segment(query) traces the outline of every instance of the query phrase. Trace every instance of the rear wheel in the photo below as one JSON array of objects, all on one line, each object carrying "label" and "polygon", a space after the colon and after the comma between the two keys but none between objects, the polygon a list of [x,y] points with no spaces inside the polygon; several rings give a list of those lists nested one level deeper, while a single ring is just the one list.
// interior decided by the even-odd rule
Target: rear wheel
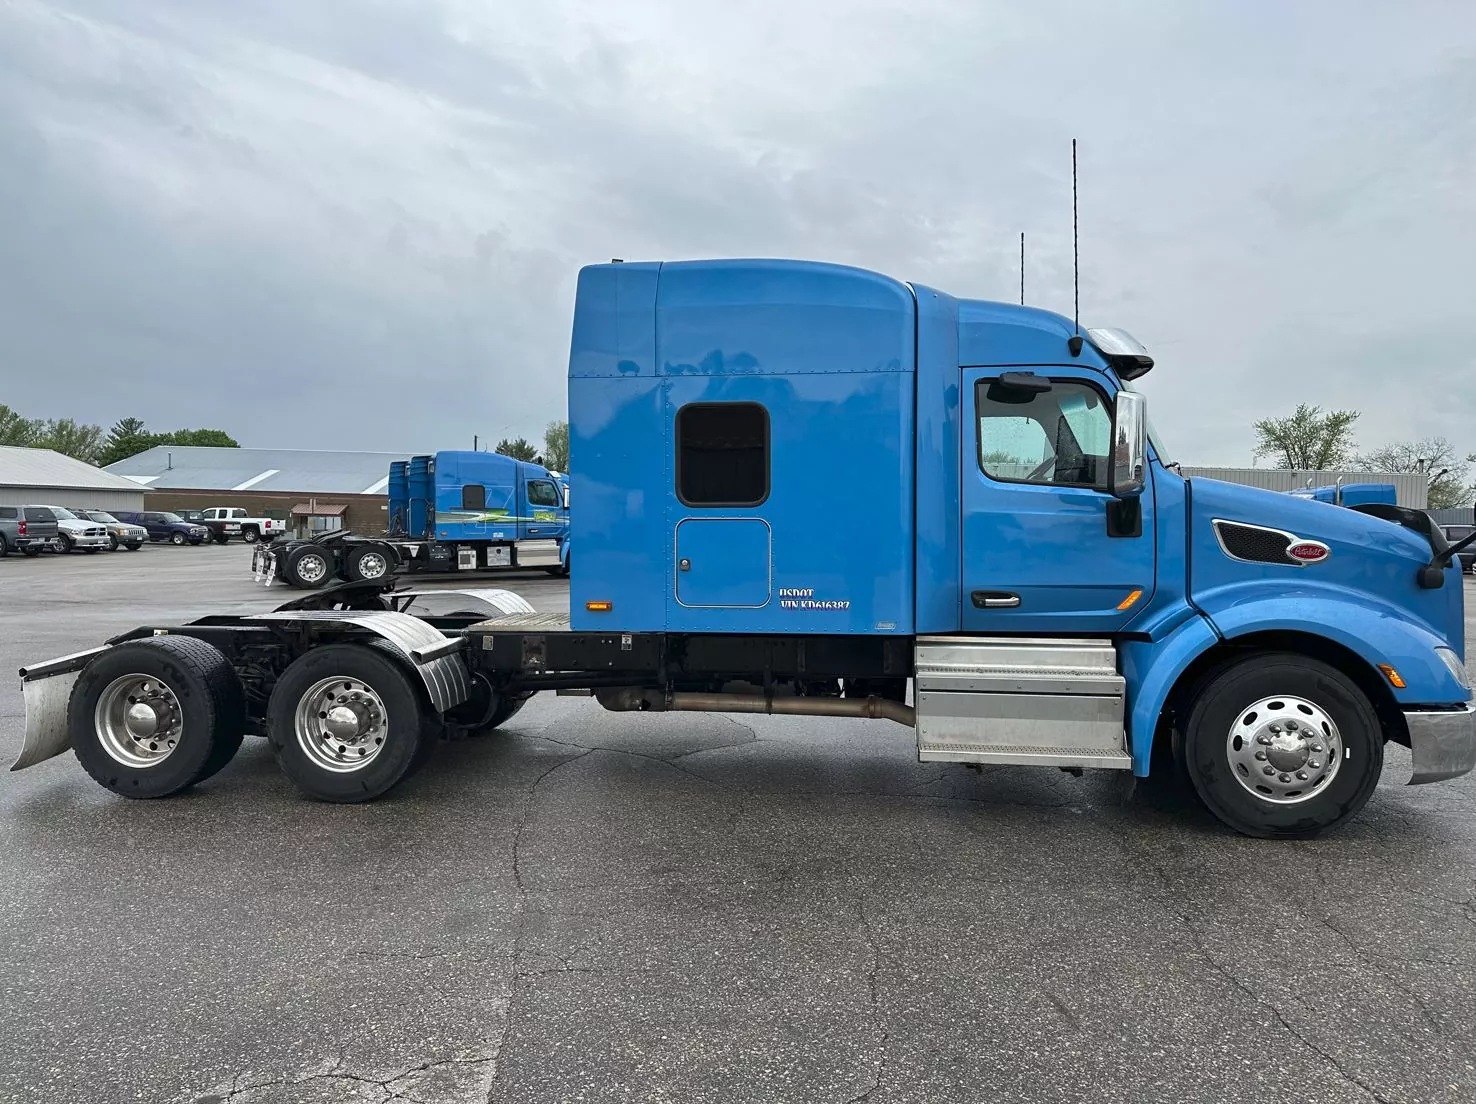
[{"label": "rear wheel", "polygon": [[74,543],[71,537],[64,533],[59,535],[58,539],[59,551],[63,553],[71,553],[74,547]]},{"label": "rear wheel", "polygon": [[165,636],[123,644],[99,656],[83,670],[73,690],[68,709],[69,734],[78,760],[97,782],[113,792],[132,798],[164,797],[215,774],[230,761],[242,743],[243,697],[239,680],[222,653],[210,644],[189,637]]},{"label": "rear wheel", "polygon": [[0,533],[0,557],[3,557],[9,554],[10,550],[7,540],[3,533]]},{"label": "rear wheel", "polygon": [[313,648],[294,661],[279,680],[268,705],[268,734],[279,765],[298,788],[315,799],[340,803],[363,802],[379,797],[401,781],[423,757],[424,743],[432,727],[428,712],[404,662],[380,647],[363,644],[336,644]]},{"label": "rear wheel", "polygon": [[1383,735],[1374,708],[1362,691],[1344,674],[1323,662],[1292,653],[1271,653],[1243,660],[1214,673],[1199,689],[1176,748],[1194,789],[1207,808],[1226,824],[1245,835],[1273,838],[1307,838],[1339,826],[1358,812],[1371,796],[1383,768]]},{"label": "rear wheel", "polygon": [[260,537],[259,531],[254,528],[246,528],[242,530],[242,540],[248,544],[257,542]]},{"label": "rear wheel", "polygon": [[28,558],[34,558],[40,555],[41,549],[39,546],[31,545],[21,549],[23,555]]},{"label": "rear wheel", "polygon": [[389,574],[393,566],[388,552],[384,547],[370,544],[356,547],[346,555],[343,574],[351,581],[372,581],[381,579]]},{"label": "rear wheel", "polygon": [[333,573],[332,557],[318,546],[310,544],[302,544],[288,552],[282,567],[282,576],[293,586],[305,589],[316,589],[326,585]]}]

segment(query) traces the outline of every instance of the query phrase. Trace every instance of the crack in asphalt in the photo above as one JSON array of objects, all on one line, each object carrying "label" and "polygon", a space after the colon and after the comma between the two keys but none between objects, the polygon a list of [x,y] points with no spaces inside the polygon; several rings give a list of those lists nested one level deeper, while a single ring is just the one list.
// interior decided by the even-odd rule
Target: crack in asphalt
[{"label": "crack in asphalt", "polygon": [[247,1094],[269,1089],[303,1085],[319,1082],[342,1082],[373,1087],[384,1094],[378,1099],[364,1104],[390,1104],[394,1101],[404,1101],[410,1104],[431,1104],[415,1094],[416,1084],[399,1087],[399,1083],[417,1075],[452,1065],[468,1066],[496,1064],[497,1055],[475,1052],[470,1056],[456,1056],[419,1063],[383,1078],[366,1077],[344,1071],[343,1066],[347,1059],[345,1051],[341,1050],[328,1069],[297,1076],[253,1081],[243,1084],[243,1079],[253,1076],[248,1072],[234,1075],[229,1089],[193,1097],[190,1104],[228,1104]]},{"label": "crack in asphalt", "polygon": [[859,929],[870,953],[866,976],[867,990],[874,1020],[879,1036],[875,1045],[876,1057],[871,1072],[870,1085],[861,1092],[848,1098],[845,1104],[863,1104],[880,1088],[886,1068],[887,1057],[886,1049],[890,1041],[890,1032],[880,1018],[880,1000],[879,977],[881,962],[881,952],[866,909],[865,891],[857,894],[857,906],[860,924]]}]

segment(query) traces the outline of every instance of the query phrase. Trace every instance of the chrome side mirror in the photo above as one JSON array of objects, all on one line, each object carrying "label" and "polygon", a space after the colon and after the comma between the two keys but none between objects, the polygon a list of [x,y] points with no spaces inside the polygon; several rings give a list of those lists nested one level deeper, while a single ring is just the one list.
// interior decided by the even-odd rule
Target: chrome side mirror
[{"label": "chrome side mirror", "polygon": [[1112,430],[1112,448],[1109,492],[1120,500],[1140,496],[1145,486],[1147,460],[1146,453],[1146,400],[1141,394],[1123,390],[1117,394]]}]

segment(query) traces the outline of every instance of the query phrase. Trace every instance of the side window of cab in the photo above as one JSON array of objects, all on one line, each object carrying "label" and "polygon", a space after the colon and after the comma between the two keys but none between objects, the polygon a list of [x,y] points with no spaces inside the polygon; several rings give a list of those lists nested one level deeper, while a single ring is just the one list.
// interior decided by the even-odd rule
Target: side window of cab
[{"label": "side window of cab", "polygon": [[979,421],[979,462],[984,474],[997,481],[1100,488],[1106,489],[1112,414],[1104,395],[1094,387],[1080,381],[1053,381],[1049,390],[1030,393],[1006,387],[997,380],[984,379],[977,384],[976,405]]}]

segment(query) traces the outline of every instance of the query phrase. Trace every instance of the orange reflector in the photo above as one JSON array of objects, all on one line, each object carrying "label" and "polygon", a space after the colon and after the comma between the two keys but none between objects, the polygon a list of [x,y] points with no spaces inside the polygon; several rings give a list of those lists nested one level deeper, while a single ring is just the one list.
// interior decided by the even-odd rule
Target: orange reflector
[{"label": "orange reflector", "polygon": [[607,612],[613,609],[613,603],[609,601],[590,601],[586,603],[586,610],[593,612]]},{"label": "orange reflector", "polygon": [[1387,678],[1390,683],[1396,688],[1404,689],[1407,685],[1398,672],[1393,666],[1386,664],[1378,664],[1379,669]]},{"label": "orange reflector", "polygon": [[1143,593],[1142,589],[1135,589],[1115,608],[1119,611],[1124,611],[1130,608],[1141,597]]}]

